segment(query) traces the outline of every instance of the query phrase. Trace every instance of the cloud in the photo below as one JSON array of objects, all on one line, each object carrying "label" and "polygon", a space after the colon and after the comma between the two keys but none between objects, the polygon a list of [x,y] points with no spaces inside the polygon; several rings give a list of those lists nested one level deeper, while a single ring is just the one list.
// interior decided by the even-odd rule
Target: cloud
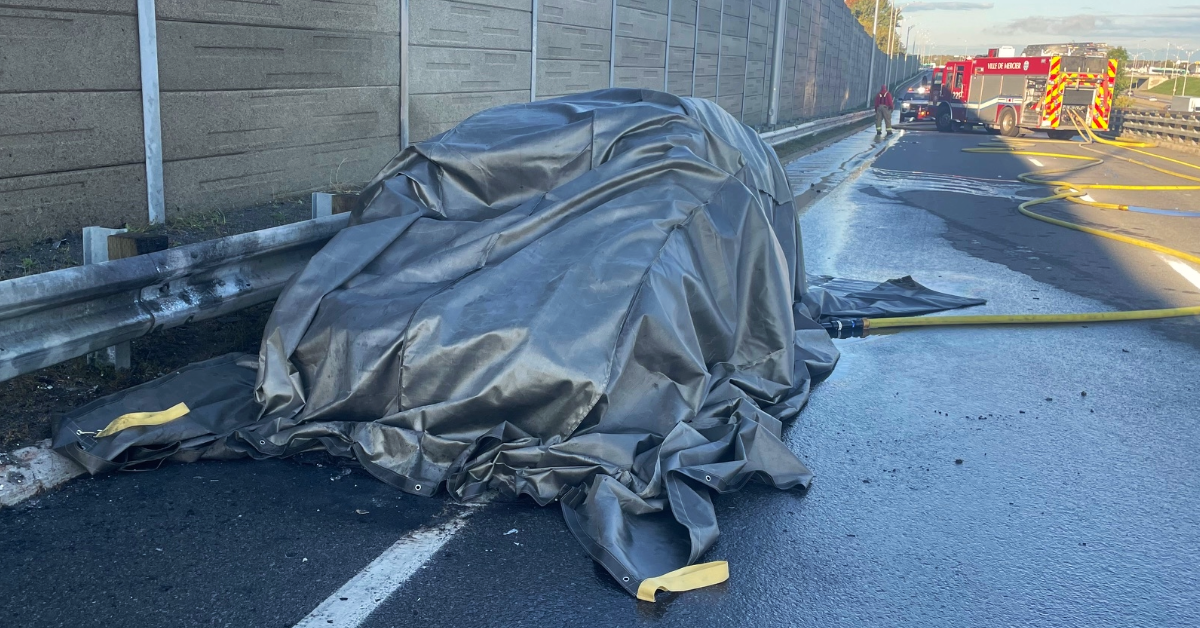
[{"label": "cloud", "polygon": [[1010,21],[997,29],[1000,33],[1049,35],[1073,38],[1106,37],[1170,37],[1195,38],[1200,29],[1200,5],[1194,6],[1177,6],[1160,13],[1136,15],[1081,14],[1066,16],[1031,16]]},{"label": "cloud", "polygon": [[903,12],[932,11],[940,10],[955,11],[963,11],[989,9],[993,8],[994,4],[990,2],[919,2],[911,2],[901,7]]},{"label": "cloud", "polygon": [[1075,15],[1063,17],[1032,16],[1011,21],[1004,28],[1007,32],[1064,35],[1086,35],[1096,33],[1099,28],[1108,27],[1112,19],[1094,15]]}]

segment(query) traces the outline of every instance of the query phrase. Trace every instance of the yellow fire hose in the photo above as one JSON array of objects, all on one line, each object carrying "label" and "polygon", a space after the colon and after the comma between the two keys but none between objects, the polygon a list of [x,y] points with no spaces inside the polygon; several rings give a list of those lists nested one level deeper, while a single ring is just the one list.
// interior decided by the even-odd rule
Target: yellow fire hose
[{"label": "yellow fire hose", "polygon": [[[1086,162],[1080,165],[1026,172],[1018,175],[1018,180],[1030,184],[1051,186],[1054,194],[1021,203],[1017,208],[1021,214],[1044,222],[1148,249],[1200,265],[1200,256],[1191,254],[1141,239],[1086,226],[1034,212],[1030,207],[1059,200],[1065,200],[1099,209],[1130,211],[1130,206],[1096,201],[1086,194],[1090,190],[1170,191],[1200,190],[1200,185],[1136,185],[1097,183],[1075,183],[1055,178],[1104,163],[1104,158],[1031,150],[1034,145],[1042,143],[1064,143],[1058,140],[1016,140],[990,142],[962,151],[971,153],[1037,156]],[[1111,312],[1023,315],[991,315],[879,318],[837,322],[836,328],[827,326],[831,334],[844,328],[853,335],[866,334],[870,329],[964,325],[1083,323],[1157,319],[1200,315],[1200,306]],[[1200,166],[1138,149],[1152,147],[1152,143],[1105,139],[1096,135],[1074,112],[1070,112],[1077,131],[1084,136],[1085,144],[1079,148],[1107,157],[1112,157],[1187,181],[1200,182]],[[1159,160],[1197,170],[1197,175],[1185,174],[1136,159],[1095,150],[1087,145],[1092,143],[1113,146]]]}]

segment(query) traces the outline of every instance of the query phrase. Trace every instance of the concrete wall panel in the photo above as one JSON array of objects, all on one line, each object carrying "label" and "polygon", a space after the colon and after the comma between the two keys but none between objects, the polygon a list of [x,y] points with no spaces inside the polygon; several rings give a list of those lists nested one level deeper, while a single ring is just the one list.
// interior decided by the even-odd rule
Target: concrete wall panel
[{"label": "concrete wall panel", "polygon": [[733,95],[731,96],[720,96],[716,99],[719,106],[720,106],[733,116],[740,118],[742,109],[742,95]]},{"label": "concrete wall panel", "polygon": [[538,21],[611,29],[612,1],[607,2],[603,0],[540,0]]},{"label": "concrete wall panel", "polygon": [[722,73],[719,78],[718,88],[721,97],[729,97],[736,96],[741,99],[745,81],[744,75],[740,73]]},{"label": "concrete wall panel", "polygon": [[610,30],[577,26],[545,23],[539,25],[538,36],[538,59],[566,59],[608,61],[610,52]]},{"label": "concrete wall panel", "polygon": [[690,76],[693,69],[693,50],[690,48],[681,48],[672,46],[670,52],[669,71],[673,73],[677,72],[682,73],[686,73]]},{"label": "concrete wall panel", "polygon": [[664,68],[666,45],[665,41],[655,41],[617,36],[616,41],[616,66],[621,67],[645,67]]},{"label": "concrete wall panel", "polygon": [[719,54],[721,42],[721,36],[715,32],[698,31],[696,43],[698,53],[705,54],[715,55]]},{"label": "concrete wall panel", "polygon": [[496,50],[530,50],[532,26],[529,12],[447,0],[410,0],[411,41],[424,46],[440,46],[489,49]]},{"label": "concrete wall panel", "polygon": [[690,23],[684,23],[676,21],[672,21],[670,27],[670,39],[672,46],[682,46],[691,48],[695,39],[696,34],[695,25]]},{"label": "concrete wall panel", "polygon": [[626,7],[618,6],[616,10],[617,34],[619,36],[649,40],[665,41],[667,34],[667,21],[665,16],[642,10],[631,9]]},{"label": "concrete wall panel", "polygon": [[719,10],[705,8],[701,8],[699,16],[699,30],[719,33],[721,25],[721,14]]},{"label": "concrete wall panel", "polygon": [[0,178],[95,168],[118,164],[140,163],[144,160],[140,92],[121,91],[117,92],[76,92],[0,94],[0,161]]},{"label": "concrete wall panel", "polygon": [[280,0],[248,2],[232,0],[201,2],[194,0],[156,0],[156,14],[159,19],[207,23],[220,23],[295,28],[312,28],[315,24],[325,29],[387,33],[396,33],[399,21],[399,3],[391,0],[356,0],[352,2],[331,2],[327,0]]},{"label": "concrete wall panel", "polygon": [[734,16],[727,13],[723,18],[721,31],[723,35],[744,38],[747,34],[748,22],[747,18]]},{"label": "concrete wall panel", "polygon": [[723,3],[723,10],[728,16],[732,16],[744,18],[749,18],[749,9],[750,5],[749,0],[725,0]]},{"label": "concrete wall panel", "polygon": [[760,94],[765,78],[765,64],[760,61],[748,61],[746,71],[748,89],[747,93],[749,93],[749,85],[756,84]]},{"label": "concrete wall panel", "polygon": [[743,75],[746,68],[746,58],[742,56],[722,56],[719,61],[719,73],[722,77],[734,75],[734,74]]},{"label": "concrete wall panel", "polygon": [[547,60],[538,62],[538,95],[542,96],[574,94],[609,87],[609,65],[606,59],[604,62],[565,60]]},{"label": "concrete wall panel", "polygon": [[362,87],[312,90],[253,90],[164,93],[162,99],[163,118],[174,123],[163,127],[163,155],[169,161],[332,143],[351,139],[398,138],[399,87]]},{"label": "concrete wall panel", "polygon": [[190,211],[197,199],[204,199],[205,209],[231,209],[245,207],[271,200],[272,196],[289,196],[301,191],[324,189],[341,184],[360,183],[369,179],[397,153],[398,145],[395,138],[364,139],[246,153],[235,155],[164,162],[164,185],[168,214]]},{"label": "concrete wall panel", "polygon": [[688,96],[692,95],[692,74],[689,72],[668,72],[668,92],[681,96]]},{"label": "concrete wall panel", "polygon": [[743,102],[743,122],[748,125],[753,126],[765,123],[765,116],[763,112],[766,103],[764,95],[749,95],[748,93]]},{"label": "concrete wall panel", "polygon": [[668,11],[668,0],[616,0],[617,8],[624,7],[652,12],[661,15],[667,15]]},{"label": "concrete wall panel", "polygon": [[773,4],[770,8],[760,6],[755,2],[750,9],[750,20],[752,24],[766,27],[772,25],[773,22],[774,10]]},{"label": "concrete wall panel", "polygon": [[0,249],[16,245],[29,238],[52,236],[60,237],[65,233],[93,225],[119,227],[125,224],[144,224],[147,213],[147,201],[144,163],[93,169],[84,169],[31,176],[0,178],[0,226]]},{"label": "concrete wall panel", "polygon": [[39,9],[63,11],[73,13],[122,14],[136,16],[136,0],[8,0],[3,6],[20,9]]},{"label": "concrete wall panel", "polygon": [[766,45],[768,43],[769,35],[768,27],[755,24],[751,24],[749,30],[749,41],[754,44]]},{"label": "concrete wall panel", "polygon": [[718,63],[718,56],[714,54],[698,54],[695,58],[695,72],[697,76],[710,76],[714,77],[717,75]]},{"label": "concrete wall panel", "polygon": [[696,76],[694,81],[695,87],[694,95],[698,97],[707,98],[715,98],[717,93],[717,81],[715,76]]},{"label": "concrete wall panel", "polygon": [[86,13],[38,11],[12,8],[0,8],[0,92],[18,92],[140,90],[139,60],[136,17],[132,15],[111,15]]},{"label": "concrete wall panel", "polygon": [[696,24],[697,0],[673,0],[671,4],[671,19],[677,21],[692,25]]},{"label": "concrete wall panel", "polygon": [[471,115],[488,108],[502,105],[529,102],[529,94],[527,86],[524,90],[499,92],[413,95],[411,105],[412,117],[410,123],[411,140],[415,142],[426,139],[451,128]]},{"label": "concrete wall panel", "polygon": [[720,53],[723,57],[742,57],[746,55],[747,51],[747,40],[743,37],[724,35],[721,38],[721,46]]},{"label": "concrete wall panel", "polygon": [[530,86],[530,52],[451,49],[412,46],[411,51],[409,87],[412,94],[423,94],[528,90]]},{"label": "concrete wall panel", "polygon": [[285,88],[346,87],[369,85],[397,85],[399,78],[399,37],[381,34],[220,25],[160,21],[158,28],[161,90],[166,91],[186,91]]},{"label": "concrete wall panel", "polygon": [[664,83],[664,70],[660,68],[647,68],[619,67],[615,69],[614,84],[618,87],[629,87],[662,90]]}]

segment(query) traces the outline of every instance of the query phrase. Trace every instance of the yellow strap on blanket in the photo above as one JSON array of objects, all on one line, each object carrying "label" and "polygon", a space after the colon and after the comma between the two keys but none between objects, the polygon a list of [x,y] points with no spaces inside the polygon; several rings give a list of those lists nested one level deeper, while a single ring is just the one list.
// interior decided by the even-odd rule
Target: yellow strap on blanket
[{"label": "yellow strap on blanket", "polygon": [[729,576],[728,564],[725,560],[688,566],[657,577],[648,578],[640,583],[637,594],[637,599],[651,602],[655,601],[655,594],[661,590],[672,592],[688,591],[717,584],[728,580]]},{"label": "yellow strap on blanket", "polygon": [[184,416],[191,412],[185,403],[180,403],[166,410],[151,412],[138,412],[121,415],[108,424],[105,428],[96,433],[95,437],[100,438],[114,435],[126,429],[134,427],[151,426],[164,424]]}]

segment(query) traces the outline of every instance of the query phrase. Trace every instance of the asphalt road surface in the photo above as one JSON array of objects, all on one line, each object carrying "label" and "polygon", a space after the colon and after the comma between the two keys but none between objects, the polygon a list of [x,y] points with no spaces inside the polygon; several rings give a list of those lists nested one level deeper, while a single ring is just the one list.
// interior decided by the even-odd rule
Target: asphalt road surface
[{"label": "asphalt road surface", "polygon": [[[809,492],[783,492],[757,487],[715,499],[723,536],[705,560],[729,560],[732,578],[723,585],[643,603],[632,600],[578,547],[556,508],[494,503],[472,508],[400,494],[356,469],[323,459],[172,465],[150,472],[75,480],[56,492],[0,512],[0,617],[13,626],[590,626],[1190,626],[1200,625],[1200,395],[1200,352],[1195,321],[1049,327],[924,329],[839,342],[843,360],[784,438],[817,475]],[[878,280],[910,274],[933,288],[989,299],[973,313],[1081,312],[1200,303],[1200,273],[1157,254],[1055,227],[1016,214],[1015,203],[1047,192],[1012,180],[1033,167],[1025,158],[961,153],[990,136],[912,130],[882,141],[866,130],[791,164],[788,174],[807,205],[802,219],[809,272]],[[1046,211],[1200,253],[1200,218],[1105,212],[1063,204]],[[1151,175],[1115,159],[1080,176],[1148,182]],[[1197,195],[1179,192],[1135,201],[1153,208],[1198,209]]]}]

